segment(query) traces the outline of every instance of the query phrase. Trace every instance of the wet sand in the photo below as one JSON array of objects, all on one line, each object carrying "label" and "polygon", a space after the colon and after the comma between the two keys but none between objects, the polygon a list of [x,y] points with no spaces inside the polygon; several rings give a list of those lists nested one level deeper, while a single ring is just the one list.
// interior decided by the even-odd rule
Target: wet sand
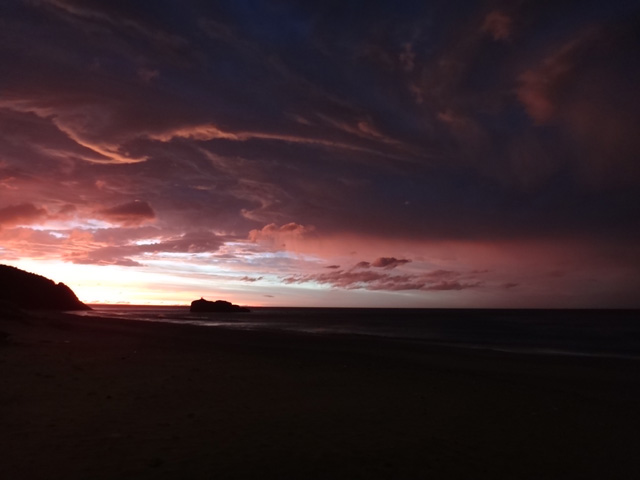
[{"label": "wet sand", "polygon": [[1,319],[0,330],[11,334],[7,340],[0,339],[0,478],[25,479],[305,478],[310,479],[487,478],[531,479],[550,478],[601,479],[640,479],[640,362],[634,360],[528,355],[438,347],[425,344],[352,337],[320,337],[307,335],[233,331],[209,328],[56,315],[50,318]]}]

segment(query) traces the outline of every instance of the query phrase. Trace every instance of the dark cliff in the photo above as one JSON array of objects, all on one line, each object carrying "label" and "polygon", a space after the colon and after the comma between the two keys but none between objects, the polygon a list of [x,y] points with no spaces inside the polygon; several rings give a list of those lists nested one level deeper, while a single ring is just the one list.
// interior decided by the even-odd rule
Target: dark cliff
[{"label": "dark cliff", "polygon": [[11,266],[0,265],[0,301],[8,302],[23,309],[34,310],[57,310],[61,311],[82,310],[92,309],[80,301],[72,290],[63,283],[57,283],[42,276],[30,273]]}]

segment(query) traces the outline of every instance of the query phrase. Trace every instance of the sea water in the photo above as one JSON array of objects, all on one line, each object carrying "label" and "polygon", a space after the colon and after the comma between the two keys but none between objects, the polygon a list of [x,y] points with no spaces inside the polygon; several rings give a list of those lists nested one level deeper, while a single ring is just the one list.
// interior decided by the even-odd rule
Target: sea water
[{"label": "sea water", "polygon": [[251,313],[191,313],[188,307],[94,305],[93,310],[79,313],[84,316],[95,316],[139,321],[190,324],[208,328],[220,328],[242,330],[264,330],[294,332],[316,335],[358,335],[462,347],[544,354],[581,355],[634,358],[640,360],[640,310],[537,310],[501,309],[372,309],[350,308],[291,308],[257,307],[251,309]]}]

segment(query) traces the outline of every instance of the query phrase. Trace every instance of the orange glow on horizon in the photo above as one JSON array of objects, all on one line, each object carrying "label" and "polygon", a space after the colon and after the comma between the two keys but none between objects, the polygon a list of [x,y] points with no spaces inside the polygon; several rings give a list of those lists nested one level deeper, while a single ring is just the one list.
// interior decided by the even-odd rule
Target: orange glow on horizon
[{"label": "orange glow on horizon", "polygon": [[19,258],[2,262],[68,285],[84,303],[118,305],[189,305],[194,299],[225,300],[244,306],[439,308],[480,308],[593,307],[607,304],[609,298],[618,295],[627,302],[626,292],[604,291],[592,279],[594,275],[615,286],[624,285],[634,273],[627,265],[614,265],[598,249],[597,245],[581,244],[574,239],[505,241],[499,242],[442,241],[378,238],[354,235],[300,235],[286,246],[271,243],[268,228],[261,232],[263,244],[240,240],[222,244],[217,252],[145,252],[132,257],[134,266],[82,264],[59,260],[66,257],[61,250],[47,252],[48,258]]},{"label": "orange glow on horizon", "polygon": [[243,296],[234,294],[226,289],[216,289],[214,285],[208,285],[198,289],[188,285],[179,285],[179,279],[158,275],[152,272],[146,272],[128,267],[111,266],[77,265],[63,262],[28,260],[22,260],[5,263],[32,273],[44,276],[56,282],[61,282],[69,286],[84,304],[124,305],[189,305],[192,301],[201,297],[216,299],[224,299],[233,303],[258,305],[254,302],[245,302]]}]

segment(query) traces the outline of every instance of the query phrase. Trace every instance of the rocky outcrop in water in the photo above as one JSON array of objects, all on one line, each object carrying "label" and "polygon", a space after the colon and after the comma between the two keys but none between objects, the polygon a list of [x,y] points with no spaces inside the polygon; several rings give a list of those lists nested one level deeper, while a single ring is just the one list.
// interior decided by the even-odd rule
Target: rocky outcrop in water
[{"label": "rocky outcrop in water", "polygon": [[81,302],[70,288],[62,283],[57,283],[45,277],[27,272],[7,265],[0,265],[0,301],[6,304],[11,304],[26,310],[54,310],[59,311],[90,310],[91,308]]},{"label": "rocky outcrop in water", "polygon": [[190,312],[209,312],[232,313],[247,313],[251,311],[248,308],[242,307],[223,300],[212,301],[208,301],[202,298],[191,302]]}]

